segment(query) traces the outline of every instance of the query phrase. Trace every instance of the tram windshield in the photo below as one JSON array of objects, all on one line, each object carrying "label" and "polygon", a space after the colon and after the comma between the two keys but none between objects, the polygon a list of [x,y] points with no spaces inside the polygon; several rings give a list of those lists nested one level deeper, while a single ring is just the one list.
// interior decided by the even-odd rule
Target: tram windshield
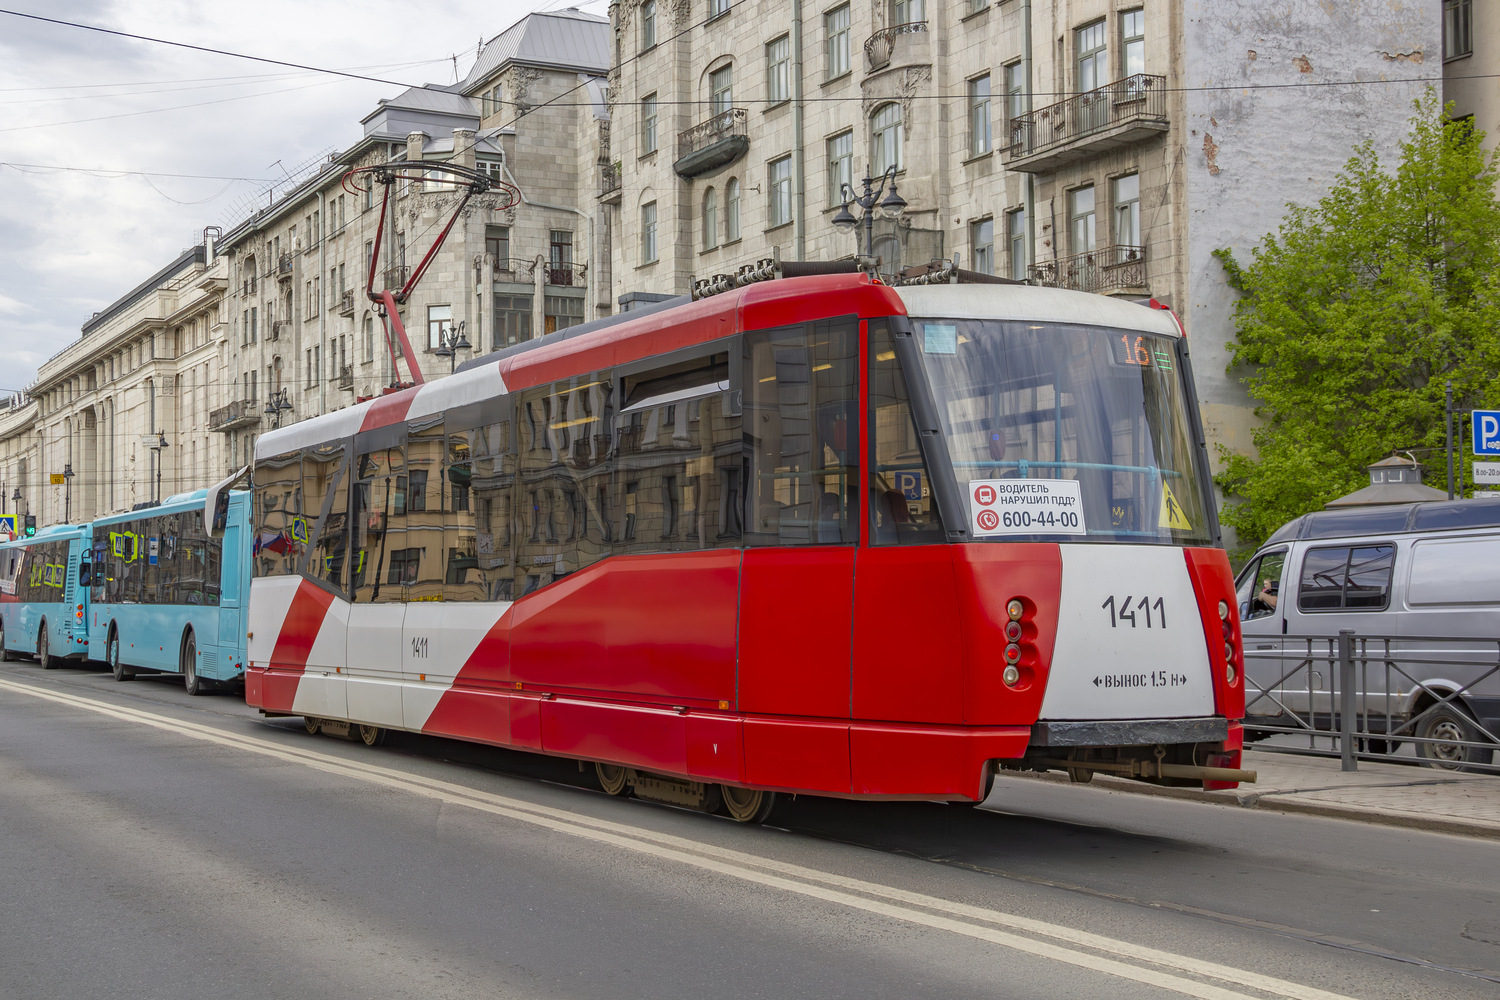
[{"label": "tram windshield", "polygon": [[922,372],[936,403],[953,468],[932,473],[956,477],[972,538],[1110,541],[1188,545],[1212,544],[1205,473],[1197,459],[1188,413],[1189,399],[1173,338],[1137,331],[1054,323],[951,319],[914,319],[912,325]]}]

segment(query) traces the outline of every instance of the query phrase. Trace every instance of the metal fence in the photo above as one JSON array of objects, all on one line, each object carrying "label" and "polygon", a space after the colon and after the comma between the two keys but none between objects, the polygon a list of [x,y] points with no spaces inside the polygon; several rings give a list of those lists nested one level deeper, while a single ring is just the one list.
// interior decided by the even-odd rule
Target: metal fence
[{"label": "metal fence", "polygon": [[[1338,634],[1313,637],[1284,637],[1282,649],[1246,649],[1246,736],[1261,734],[1272,739],[1257,745],[1259,750],[1341,757],[1343,770],[1354,771],[1359,759],[1418,763],[1449,770],[1500,773],[1493,754],[1500,742],[1500,723],[1479,713],[1474,706],[1500,705],[1500,639],[1361,635],[1342,629]],[[1409,746],[1414,757],[1399,752]]]}]

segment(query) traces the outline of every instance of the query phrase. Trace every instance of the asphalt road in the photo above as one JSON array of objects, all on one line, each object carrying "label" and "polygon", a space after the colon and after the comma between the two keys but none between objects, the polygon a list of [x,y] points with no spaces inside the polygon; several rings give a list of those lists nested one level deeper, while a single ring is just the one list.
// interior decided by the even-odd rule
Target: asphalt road
[{"label": "asphalt road", "polygon": [[188,699],[177,680],[152,677],[121,685],[102,672],[16,663],[0,666],[0,998],[477,997],[1056,998],[1494,998],[1500,990],[1500,848],[1489,842],[1346,822],[1100,792],[1019,779],[1001,780],[984,808],[784,799],[763,829],[590,791],[571,763],[403,734],[378,749],[305,733],[295,720],[261,720],[231,694]]}]

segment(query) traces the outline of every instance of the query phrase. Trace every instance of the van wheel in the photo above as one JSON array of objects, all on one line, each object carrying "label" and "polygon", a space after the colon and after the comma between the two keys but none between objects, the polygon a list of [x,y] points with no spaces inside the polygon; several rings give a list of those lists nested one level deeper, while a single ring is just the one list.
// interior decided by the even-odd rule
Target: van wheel
[{"label": "van wheel", "polygon": [[203,679],[197,674],[196,665],[196,643],[194,634],[189,631],[184,641],[181,656],[181,671],[184,678],[185,690],[189,696],[196,696],[206,693],[209,687],[209,682]]},{"label": "van wheel", "polygon": [[1423,713],[1417,728],[1417,737],[1439,741],[1432,743],[1416,743],[1416,752],[1430,767],[1458,771],[1473,770],[1468,765],[1488,765],[1493,757],[1493,749],[1489,747],[1470,747],[1446,740],[1476,742],[1482,739],[1472,721],[1457,708],[1442,704]]},{"label": "van wheel", "polygon": [[43,669],[54,669],[57,665],[50,653],[47,627],[43,622],[38,635],[36,659]]},{"label": "van wheel", "polygon": [[120,656],[120,645],[118,633],[112,630],[109,636],[107,647],[107,660],[114,678],[120,682],[132,680],[136,677],[134,669],[121,663]]}]

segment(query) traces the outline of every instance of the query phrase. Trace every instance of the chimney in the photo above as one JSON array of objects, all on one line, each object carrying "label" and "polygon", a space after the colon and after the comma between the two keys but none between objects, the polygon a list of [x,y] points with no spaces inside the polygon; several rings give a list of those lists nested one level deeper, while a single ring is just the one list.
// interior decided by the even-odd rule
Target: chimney
[{"label": "chimney", "polygon": [[424,149],[428,136],[426,132],[415,131],[408,134],[407,139],[406,159],[413,161],[421,161],[424,157]]},{"label": "chimney", "polygon": [[474,148],[476,133],[474,129],[455,128],[453,132],[454,153],[453,164],[471,169],[475,167],[475,152]]}]

